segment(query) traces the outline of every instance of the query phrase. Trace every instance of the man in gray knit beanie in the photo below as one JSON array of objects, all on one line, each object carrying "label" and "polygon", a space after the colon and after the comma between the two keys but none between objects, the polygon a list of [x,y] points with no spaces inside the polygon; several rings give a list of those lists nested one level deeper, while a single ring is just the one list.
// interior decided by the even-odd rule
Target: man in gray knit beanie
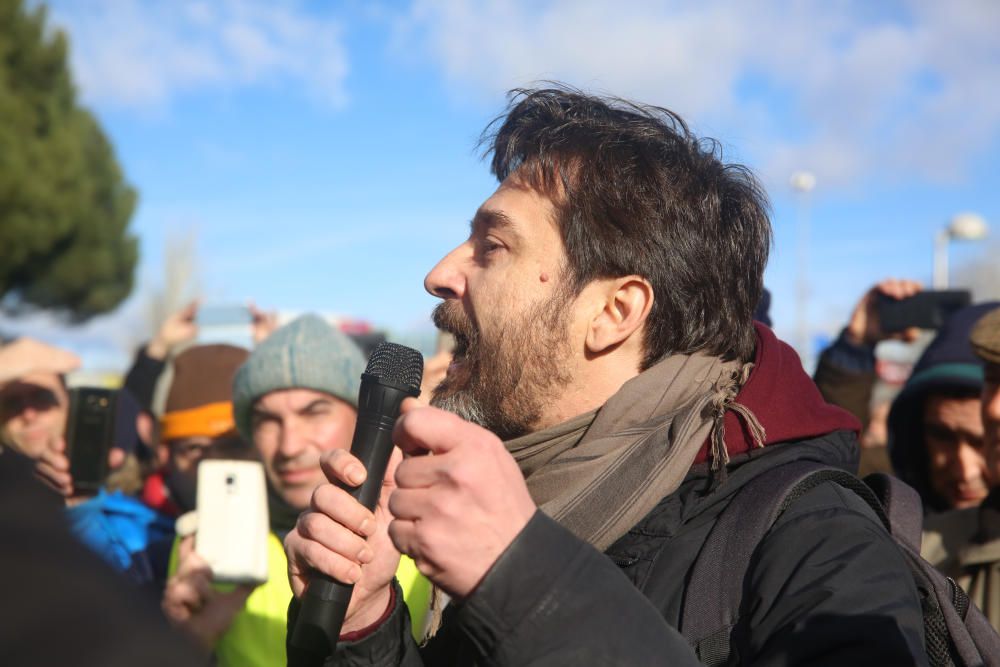
[{"label": "man in gray knit beanie", "polygon": [[[233,379],[233,415],[238,431],[260,454],[268,479],[268,500],[271,530],[268,581],[253,591],[243,607],[242,600],[204,594],[206,577],[211,580],[210,571],[190,550],[181,551],[179,573],[168,587],[163,606],[169,617],[183,622],[207,646],[215,651],[220,666],[254,664],[284,664],[286,611],[291,597],[284,554],[279,540],[295,526],[299,513],[308,508],[315,488],[328,481],[320,466],[321,456],[328,451],[350,448],[357,415],[356,405],[365,361],[360,349],[345,335],[315,315],[305,315],[276,330],[254,350]],[[420,577],[412,561],[405,560],[396,574],[413,615],[413,627],[421,627],[429,593],[428,581]]]},{"label": "man in gray knit beanie", "polygon": [[324,452],[337,448],[349,449],[356,419],[356,405],[361,376],[366,365],[359,348],[346,336],[315,315],[305,315],[280,328],[258,346],[235,376],[233,388],[233,409],[237,428],[247,441],[252,442],[261,454],[272,489],[289,507],[300,511],[308,506],[313,488],[327,481],[320,467],[320,457]]}]

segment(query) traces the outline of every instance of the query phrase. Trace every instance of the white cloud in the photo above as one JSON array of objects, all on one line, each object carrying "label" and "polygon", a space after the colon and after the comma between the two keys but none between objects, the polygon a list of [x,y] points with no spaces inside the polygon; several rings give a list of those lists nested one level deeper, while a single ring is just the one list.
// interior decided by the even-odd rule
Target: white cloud
[{"label": "white cloud", "polygon": [[[404,39],[417,40],[462,95],[474,91],[490,99],[508,88],[550,78],[666,106],[728,138],[748,138],[757,164],[767,176],[783,181],[794,168],[812,168],[824,185],[852,185],[872,176],[915,175],[939,181],[959,179],[971,160],[1000,139],[1000,7],[994,0],[913,0],[889,7],[887,3],[812,0],[735,3],[718,0],[659,2],[557,0],[541,3],[524,0],[416,0],[400,23]],[[748,96],[748,88],[767,92]]]},{"label": "white cloud", "polygon": [[66,29],[71,39],[71,58],[75,77],[87,102],[99,105],[138,108],[162,108],[178,95],[214,88],[226,89],[291,82],[322,102],[338,108],[347,101],[344,83],[348,70],[348,58],[341,39],[341,27],[336,21],[320,16],[306,16],[297,4],[225,0],[210,3],[191,0],[97,0],[84,3],[56,3],[51,14],[55,25]]}]

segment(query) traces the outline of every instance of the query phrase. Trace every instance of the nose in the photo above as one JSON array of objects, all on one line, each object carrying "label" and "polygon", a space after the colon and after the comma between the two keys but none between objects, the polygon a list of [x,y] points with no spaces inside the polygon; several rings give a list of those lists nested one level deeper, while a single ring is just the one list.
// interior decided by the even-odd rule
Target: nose
[{"label": "nose", "polygon": [[466,287],[466,276],[462,268],[466,260],[471,256],[472,252],[470,243],[466,242],[451,251],[434,266],[425,278],[424,283],[425,290],[434,296],[443,299],[459,299],[463,297]]},{"label": "nose", "polygon": [[988,383],[983,391],[982,398],[982,410],[984,419],[984,423],[989,423],[1000,424],[1000,382]]},{"label": "nose", "polygon": [[953,473],[957,479],[966,482],[974,482],[983,475],[985,464],[984,456],[974,447],[966,443],[960,444],[953,463]]},{"label": "nose", "polygon": [[305,449],[306,443],[306,439],[302,431],[301,426],[290,421],[284,424],[281,430],[278,452],[284,458],[289,459],[293,459],[297,456]]}]

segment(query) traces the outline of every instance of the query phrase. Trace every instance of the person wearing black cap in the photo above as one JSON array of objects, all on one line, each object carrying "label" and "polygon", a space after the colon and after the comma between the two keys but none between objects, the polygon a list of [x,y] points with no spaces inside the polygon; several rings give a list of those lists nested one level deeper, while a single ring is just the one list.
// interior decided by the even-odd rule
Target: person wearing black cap
[{"label": "person wearing black cap", "polygon": [[971,329],[984,314],[1000,305],[993,302],[970,306],[958,311],[948,320],[917,362],[908,381],[893,403],[888,419],[890,459],[895,473],[919,492],[927,513],[978,506],[988,493],[980,394],[983,387],[983,360],[974,353],[970,340]]},{"label": "person wearing black cap", "polygon": [[966,590],[972,600],[985,614],[995,628],[1000,632],[1000,308],[994,308],[976,322],[970,337],[971,348],[984,365],[980,405],[983,430],[983,451],[986,461],[987,479],[991,487],[988,495],[978,506],[932,515],[925,526],[923,553],[926,559],[955,580]]}]

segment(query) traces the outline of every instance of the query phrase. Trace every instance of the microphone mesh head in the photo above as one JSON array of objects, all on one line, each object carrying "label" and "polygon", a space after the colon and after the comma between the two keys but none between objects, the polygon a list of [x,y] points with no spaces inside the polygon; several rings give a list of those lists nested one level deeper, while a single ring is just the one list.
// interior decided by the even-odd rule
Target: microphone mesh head
[{"label": "microphone mesh head", "polygon": [[371,355],[365,373],[378,377],[383,381],[408,387],[419,392],[423,370],[423,357],[417,350],[398,344],[387,342],[381,342],[375,349]]}]

